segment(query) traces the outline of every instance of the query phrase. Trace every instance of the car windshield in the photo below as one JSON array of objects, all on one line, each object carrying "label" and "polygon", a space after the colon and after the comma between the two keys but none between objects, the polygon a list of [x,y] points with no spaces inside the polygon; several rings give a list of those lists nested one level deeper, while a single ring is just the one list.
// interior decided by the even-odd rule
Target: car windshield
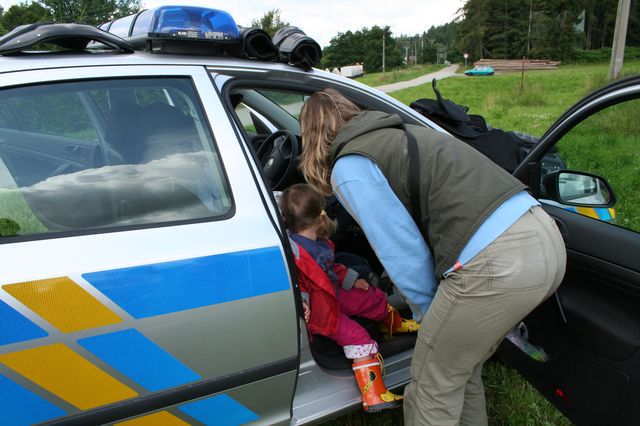
[{"label": "car windshield", "polygon": [[295,134],[300,134],[299,115],[305,100],[305,95],[288,92],[274,90],[258,89],[242,89],[234,92],[231,99],[235,99],[236,105],[235,110],[245,130],[255,133],[273,132],[278,129],[286,129],[291,131]]}]

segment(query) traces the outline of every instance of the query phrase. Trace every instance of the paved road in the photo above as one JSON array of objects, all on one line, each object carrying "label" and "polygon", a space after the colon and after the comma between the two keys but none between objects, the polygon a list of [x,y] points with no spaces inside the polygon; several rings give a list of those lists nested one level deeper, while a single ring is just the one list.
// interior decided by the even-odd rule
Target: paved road
[{"label": "paved road", "polygon": [[403,89],[420,85],[431,82],[434,77],[438,80],[456,75],[455,73],[458,67],[458,64],[453,64],[436,72],[424,75],[412,80],[404,81],[376,87],[380,91],[387,93]]}]

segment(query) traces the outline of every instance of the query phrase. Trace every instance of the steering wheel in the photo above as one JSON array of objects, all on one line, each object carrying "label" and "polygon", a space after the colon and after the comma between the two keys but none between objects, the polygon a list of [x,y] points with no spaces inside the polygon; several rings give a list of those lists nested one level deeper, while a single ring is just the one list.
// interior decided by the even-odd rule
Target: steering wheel
[{"label": "steering wheel", "polygon": [[264,173],[271,190],[281,190],[288,183],[295,173],[295,163],[300,151],[298,140],[295,134],[285,128],[274,132],[269,136],[264,141],[257,150],[257,156],[261,163]]}]

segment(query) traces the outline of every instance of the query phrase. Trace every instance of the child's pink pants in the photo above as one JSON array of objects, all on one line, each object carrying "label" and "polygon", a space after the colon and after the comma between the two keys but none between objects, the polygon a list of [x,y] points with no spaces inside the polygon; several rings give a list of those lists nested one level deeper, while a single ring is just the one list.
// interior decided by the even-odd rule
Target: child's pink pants
[{"label": "child's pink pants", "polygon": [[383,320],[387,315],[387,301],[385,293],[378,289],[372,286],[366,291],[356,288],[347,291],[341,288],[338,289],[338,298],[340,310],[338,324],[338,328],[336,332],[327,336],[328,337],[344,348],[346,357],[352,359],[377,353],[377,344],[363,327],[349,317],[354,315],[377,321]]}]

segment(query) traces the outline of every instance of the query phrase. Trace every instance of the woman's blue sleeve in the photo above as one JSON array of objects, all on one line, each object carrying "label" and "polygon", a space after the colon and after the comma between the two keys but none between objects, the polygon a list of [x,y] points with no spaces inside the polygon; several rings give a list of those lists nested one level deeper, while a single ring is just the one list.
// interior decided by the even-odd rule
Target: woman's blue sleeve
[{"label": "woman's blue sleeve", "polygon": [[333,168],[331,178],[333,190],[341,203],[362,228],[380,261],[396,286],[400,291],[413,311],[414,319],[421,320],[431,303],[437,289],[437,283],[434,271],[433,256],[409,213],[395,195],[388,182],[376,164],[366,157],[359,155],[347,155],[339,159]]}]

